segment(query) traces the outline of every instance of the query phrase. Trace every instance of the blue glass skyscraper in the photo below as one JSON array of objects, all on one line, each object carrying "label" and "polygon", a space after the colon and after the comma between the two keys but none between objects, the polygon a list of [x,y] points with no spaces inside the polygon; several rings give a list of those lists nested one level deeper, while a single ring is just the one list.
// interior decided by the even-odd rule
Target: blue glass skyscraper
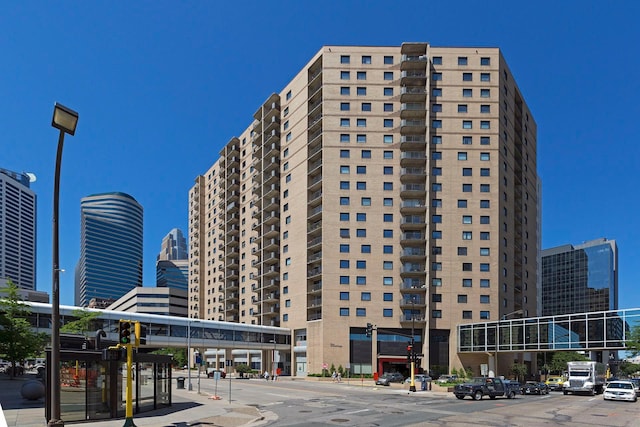
[{"label": "blue glass skyscraper", "polygon": [[134,198],[127,194],[118,192],[91,195],[81,199],[81,248],[80,259],[76,272],[76,305],[87,306],[93,298],[99,300],[116,300],[135,287],[142,286],[143,258],[143,208]]}]

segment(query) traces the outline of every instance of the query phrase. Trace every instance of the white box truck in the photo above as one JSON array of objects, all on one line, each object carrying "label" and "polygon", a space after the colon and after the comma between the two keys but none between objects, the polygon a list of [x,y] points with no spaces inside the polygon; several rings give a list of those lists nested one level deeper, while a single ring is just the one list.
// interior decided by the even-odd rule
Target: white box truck
[{"label": "white box truck", "polygon": [[563,384],[563,391],[564,395],[571,393],[586,393],[592,395],[603,393],[605,382],[606,366],[601,363],[593,361],[575,361],[573,362],[567,362],[567,379]]}]

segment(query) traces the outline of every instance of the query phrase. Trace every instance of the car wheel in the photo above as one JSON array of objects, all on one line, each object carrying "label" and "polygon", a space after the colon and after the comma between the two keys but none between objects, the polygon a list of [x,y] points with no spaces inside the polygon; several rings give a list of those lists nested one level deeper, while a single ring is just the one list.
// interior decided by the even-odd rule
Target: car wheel
[{"label": "car wheel", "polygon": [[475,400],[481,400],[483,396],[482,392],[479,390],[474,393],[473,398]]},{"label": "car wheel", "polygon": [[456,395],[456,398],[461,400],[465,398],[464,397],[463,395]]},{"label": "car wheel", "polygon": [[515,397],[515,393],[512,391],[508,393],[507,398],[509,399],[513,399]]}]

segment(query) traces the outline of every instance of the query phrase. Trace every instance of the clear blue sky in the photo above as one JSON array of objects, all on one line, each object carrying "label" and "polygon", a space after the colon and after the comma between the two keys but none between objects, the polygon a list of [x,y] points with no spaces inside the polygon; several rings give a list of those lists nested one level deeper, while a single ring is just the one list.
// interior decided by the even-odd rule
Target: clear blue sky
[{"label": "clear blue sky", "polygon": [[620,308],[640,307],[640,228],[636,170],[640,167],[640,142],[638,137],[640,48],[639,1],[538,1],[525,3],[508,1],[402,2],[378,1],[291,1],[164,1],[118,2],[42,1],[4,2],[0,10],[0,168],[34,173],[39,177],[32,187],[38,195],[38,290],[51,291],[51,211],[57,131],[50,126],[53,105],[57,100],[81,113],[76,135],[65,139],[61,181],[60,233],[61,295],[62,304],[73,303],[73,271],[79,257],[80,198],[97,192],[122,191],[134,196],[144,206],[144,285],[155,286],[155,260],[163,236],[176,226],[187,233],[188,191],[197,176],[213,164],[222,145],[249,125],[253,112],[271,93],[279,91],[323,45],[398,45],[405,41],[426,41],[438,46],[500,46],[538,124],[538,171],[543,181],[543,248],[605,237],[618,241],[619,257]]}]

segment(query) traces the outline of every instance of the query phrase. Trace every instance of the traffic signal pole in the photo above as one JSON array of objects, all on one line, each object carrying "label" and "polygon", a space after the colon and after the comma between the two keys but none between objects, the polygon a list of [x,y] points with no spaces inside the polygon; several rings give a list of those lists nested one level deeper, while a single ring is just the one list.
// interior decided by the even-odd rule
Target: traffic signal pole
[{"label": "traffic signal pole", "polygon": [[126,391],[126,398],[125,423],[123,427],[136,427],[133,420],[132,384],[133,355],[133,346],[131,344],[126,345],[127,355],[127,368]]}]

